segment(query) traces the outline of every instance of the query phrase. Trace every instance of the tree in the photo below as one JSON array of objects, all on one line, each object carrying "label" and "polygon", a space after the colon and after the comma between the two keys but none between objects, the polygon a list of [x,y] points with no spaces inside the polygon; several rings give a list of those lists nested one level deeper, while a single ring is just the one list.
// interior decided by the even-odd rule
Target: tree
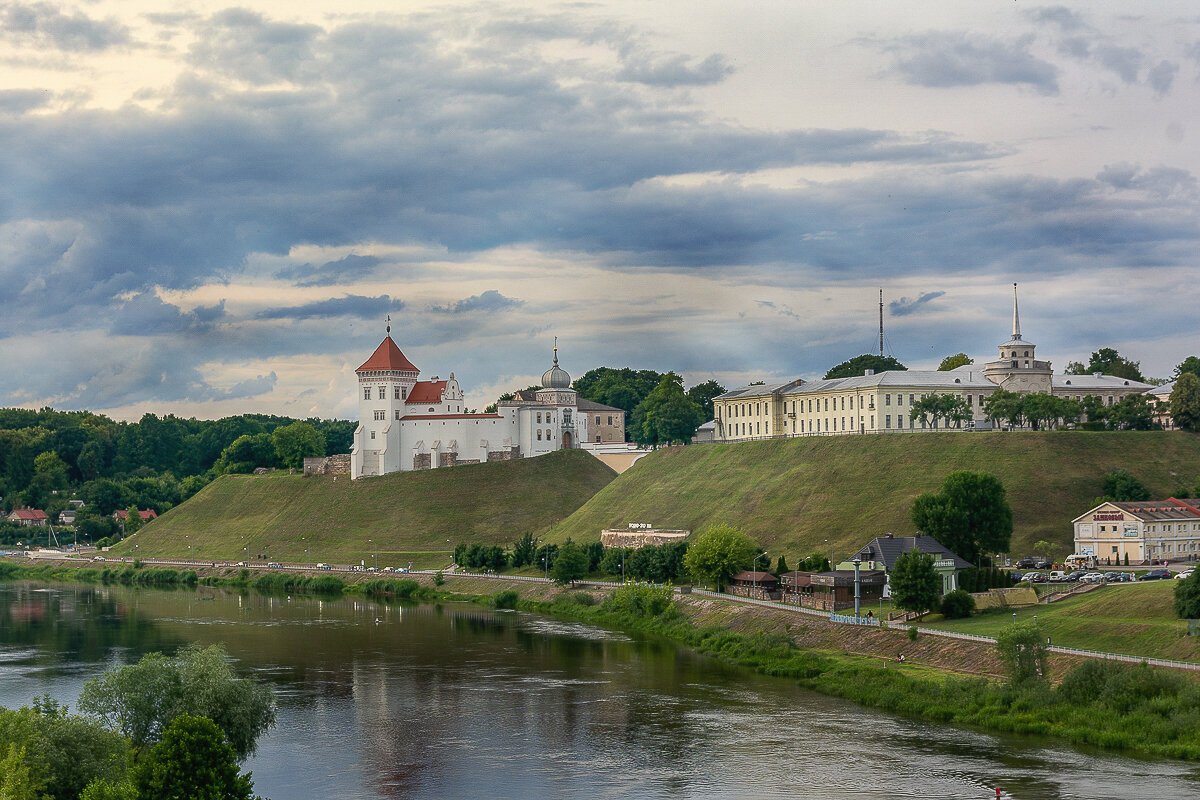
[{"label": "tree", "polygon": [[824,378],[828,379],[863,376],[868,368],[877,373],[888,371],[906,371],[907,367],[893,357],[885,357],[869,354],[864,354],[850,359],[832,368],[825,374]]},{"label": "tree", "polygon": [[1105,415],[1110,428],[1121,430],[1153,430],[1162,427],[1154,420],[1155,410],[1148,396],[1140,394],[1124,396],[1119,402],[1108,408]]},{"label": "tree", "polygon": [[270,433],[260,433],[255,435],[245,434],[238,437],[223,450],[212,468],[220,474],[233,473],[249,473],[258,467],[270,467],[278,464],[274,441]]},{"label": "tree", "polygon": [[561,586],[571,584],[588,574],[589,558],[585,551],[571,540],[569,538],[559,549],[550,572],[556,584]]},{"label": "tree", "polygon": [[919,530],[934,537],[941,544],[968,561],[977,563],[982,555],[1008,551],[1010,544],[1012,529],[1012,511],[1007,501],[1005,488],[995,476],[987,472],[955,471],[946,476],[938,495],[920,495],[914,502],[911,516],[914,524]]},{"label": "tree", "polygon": [[1015,427],[1023,424],[1022,409],[1022,396],[1017,393],[1002,389],[995,389],[984,402],[984,414],[995,423],[1002,420]]},{"label": "tree", "polygon": [[997,636],[997,648],[1000,658],[1008,673],[1012,684],[1019,685],[1040,679],[1044,680],[1048,675],[1048,652],[1044,636],[1039,626],[1031,621],[1007,624]]},{"label": "tree", "polygon": [[1103,476],[1102,485],[1103,496],[1101,501],[1114,501],[1118,502],[1133,501],[1143,501],[1151,499],[1151,492],[1143,482],[1127,470],[1110,470]]},{"label": "tree", "polygon": [[1186,358],[1175,368],[1174,377],[1176,380],[1185,373],[1190,373],[1200,378],[1200,357],[1192,355]]},{"label": "tree", "polygon": [[898,557],[889,576],[890,590],[895,606],[904,610],[924,614],[938,605],[941,595],[942,580],[934,568],[934,559],[933,555],[913,549]]},{"label": "tree", "polygon": [[[621,409],[627,412],[627,419],[631,419],[633,411],[641,402],[661,382],[662,374],[651,370],[635,370],[628,368],[599,367],[589,371],[573,381],[573,387],[581,397]],[[627,434],[631,432],[627,427]]]},{"label": "tree", "polygon": [[700,406],[702,410],[702,416],[705,421],[713,419],[715,415],[713,399],[727,390],[713,379],[691,387],[687,392],[688,397]]},{"label": "tree", "polygon": [[1079,403],[1069,398],[1058,397],[1045,393],[1031,393],[1020,398],[1018,402],[1019,414],[1036,430],[1056,426],[1060,420],[1064,422],[1077,421],[1081,413]]},{"label": "tree", "polygon": [[302,469],[304,457],[316,457],[325,455],[325,438],[313,425],[306,422],[297,421],[277,428],[271,434],[274,450],[277,458],[286,468]]},{"label": "tree", "polygon": [[939,611],[946,619],[956,619],[969,617],[974,613],[976,605],[974,598],[966,591],[961,588],[947,593],[941,600]]},{"label": "tree", "polygon": [[633,417],[635,422],[640,422],[633,438],[640,443],[653,445],[662,443],[687,442],[694,434],[697,427],[704,422],[701,407],[683,392],[681,377],[672,372],[663,376],[659,383],[636,408]]},{"label": "tree", "polygon": [[954,355],[948,356],[943,359],[938,367],[938,371],[949,371],[957,368],[961,366],[969,365],[974,363],[973,359],[969,357],[964,353],[961,352]]},{"label": "tree", "polygon": [[790,571],[789,570],[785,555],[781,554],[778,559],[775,570],[776,577],[778,577]]},{"label": "tree", "polygon": [[67,465],[54,451],[49,451],[38,454],[34,460],[34,474],[26,492],[27,501],[32,507],[43,508],[48,504],[55,493],[64,490],[68,487]]},{"label": "tree", "polygon": [[1071,375],[1084,375],[1089,374],[1087,367],[1088,366],[1079,361],[1070,361],[1066,366],[1064,370],[1064,374]]},{"label": "tree", "polygon": [[695,580],[711,584],[719,591],[724,587],[730,576],[749,567],[757,548],[751,540],[739,529],[726,525],[718,525],[702,531],[689,546],[684,557],[684,565]]},{"label": "tree", "polygon": [[944,427],[950,427],[951,422],[960,423],[971,419],[972,415],[971,408],[963,397],[951,394],[927,394],[912,404],[909,413],[911,419],[932,420],[935,425],[939,419],[946,421]]},{"label": "tree", "polygon": [[139,797],[157,800],[252,800],[252,781],[249,773],[239,775],[235,750],[225,739],[220,728],[211,719],[182,713],[173,720],[163,733],[162,741],[154,746],[146,759],[134,768],[132,776]]},{"label": "tree", "polygon": [[1142,381],[1146,380],[1140,371],[1140,362],[1131,361],[1123,357],[1113,348],[1102,348],[1092,353],[1090,360],[1084,372],[1074,374],[1090,374],[1098,372],[1108,375],[1133,380]]},{"label": "tree", "polygon": [[1174,609],[1177,616],[1182,619],[1200,619],[1200,572],[1193,571],[1192,575],[1180,581],[1176,581],[1176,585],[1174,589]]},{"label": "tree", "polygon": [[136,504],[130,506],[125,510],[127,517],[124,521],[124,533],[129,534],[139,531],[143,523],[140,510]]},{"label": "tree", "polygon": [[1176,426],[1184,430],[1192,432],[1200,432],[1200,377],[1190,371],[1182,373],[1177,379],[1173,390],[1170,396],[1170,412]]},{"label": "tree", "polygon": [[532,533],[527,532],[513,544],[511,560],[513,568],[519,568],[533,563],[536,546]]},{"label": "tree", "polygon": [[[66,713],[68,709],[47,696],[34,699],[33,707],[16,710],[0,709],[0,756],[4,755],[8,746],[13,745],[26,753],[7,768],[0,762],[0,799],[21,794],[6,794],[4,786],[13,775],[11,769],[27,769],[28,782],[40,787],[36,797],[40,800],[46,796],[60,800],[76,800],[88,783],[96,779],[119,780],[128,768],[129,742],[117,733],[106,730],[95,721]],[[9,749],[7,758],[12,758],[13,752]]]},{"label": "tree", "polygon": [[4,800],[38,800],[43,796],[41,792],[42,785],[33,775],[27,759],[27,747],[10,743],[3,759],[0,759],[0,797]]},{"label": "tree", "polygon": [[181,714],[197,714],[213,720],[225,734],[239,759],[244,759],[254,752],[258,737],[275,724],[275,703],[273,690],[265,684],[236,676],[227,660],[224,648],[218,644],[205,648],[191,644],[184,647],[171,659],[160,653],[150,653],[135,664],[114,669],[85,683],[78,704],[79,710],[118,730],[132,741],[136,752],[160,740],[171,721]]}]

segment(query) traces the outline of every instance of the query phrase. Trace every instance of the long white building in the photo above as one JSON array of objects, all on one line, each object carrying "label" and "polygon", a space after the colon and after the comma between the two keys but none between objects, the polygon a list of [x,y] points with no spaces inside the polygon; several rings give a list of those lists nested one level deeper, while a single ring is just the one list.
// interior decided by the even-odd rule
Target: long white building
[{"label": "long white building", "polygon": [[1036,360],[1036,346],[1022,338],[1014,283],[1012,332],[1010,338],[998,347],[999,357],[980,366],[969,364],[950,371],[912,370],[866,371],[864,375],[834,379],[807,381],[799,379],[773,385],[751,384],[715,397],[713,440],[719,442],[778,437],[903,432],[937,429],[938,421],[910,418],[911,406],[926,395],[947,394],[961,397],[971,410],[972,420],[955,425],[959,428],[985,427],[991,423],[984,413],[984,401],[999,388],[1018,393],[1046,393],[1079,400],[1088,395],[1098,396],[1108,406],[1127,396],[1153,388],[1147,383],[1105,375],[1054,375],[1049,362]]},{"label": "long white building", "polygon": [[537,456],[590,443],[624,440],[624,411],[579,398],[571,386],[570,376],[559,367],[556,346],[552,368],[544,374],[540,391],[520,393],[514,400],[498,404],[496,413],[466,413],[463,392],[452,371],[446,379],[419,380],[419,371],[388,335],[356,372],[359,418],[351,453],[351,477],[358,478],[396,472]]}]

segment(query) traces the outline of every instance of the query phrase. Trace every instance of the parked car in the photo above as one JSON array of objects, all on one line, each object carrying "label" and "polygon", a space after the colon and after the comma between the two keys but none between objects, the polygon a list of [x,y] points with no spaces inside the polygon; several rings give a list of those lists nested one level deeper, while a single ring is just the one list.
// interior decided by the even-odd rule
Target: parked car
[{"label": "parked car", "polygon": [[1100,583],[1104,581],[1106,576],[1102,573],[1098,572],[1090,572],[1085,574],[1080,578],[1081,582],[1088,583]]},{"label": "parked car", "polygon": [[1015,563],[1015,567],[1026,569],[1035,567],[1038,563],[1038,559],[1034,557],[1023,557]]},{"label": "parked car", "polygon": [[1024,579],[1025,580],[1036,583],[1043,583],[1047,582],[1047,577],[1046,573],[1040,572],[1031,572],[1025,574]]},{"label": "parked car", "polygon": [[1054,563],[1047,559],[1039,559],[1034,566],[1038,569],[1051,569]]},{"label": "parked car", "polygon": [[1171,579],[1172,577],[1169,569],[1152,569],[1141,575],[1138,580],[1143,581],[1150,580]]},{"label": "parked car", "polygon": [[1067,582],[1069,575],[1064,571],[1056,570],[1049,573],[1049,578],[1047,579],[1051,582]]},{"label": "parked car", "polygon": [[1194,570],[1193,568],[1188,568],[1179,573],[1174,576],[1176,580],[1181,580],[1185,579],[1189,577],[1193,574]]},{"label": "parked car", "polygon": [[1082,580],[1088,574],[1086,570],[1076,570],[1069,573],[1067,579],[1070,582],[1077,582]]},{"label": "parked car", "polygon": [[1009,574],[1014,584],[1022,582],[1024,578],[1025,573],[1021,572],[1013,572]]}]

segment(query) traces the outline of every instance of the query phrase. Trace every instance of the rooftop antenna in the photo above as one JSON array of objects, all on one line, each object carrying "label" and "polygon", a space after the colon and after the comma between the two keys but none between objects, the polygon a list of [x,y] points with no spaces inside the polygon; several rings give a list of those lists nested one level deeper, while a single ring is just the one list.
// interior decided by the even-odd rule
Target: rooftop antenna
[{"label": "rooftop antenna", "polygon": [[879,356],[884,358],[884,312],[882,288],[880,288],[879,293]]},{"label": "rooftop antenna", "polygon": [[389,313],[386,318],[387,326],[386,324],[386,329],[387,335],[391,336],[390,335],[390,313]]}]

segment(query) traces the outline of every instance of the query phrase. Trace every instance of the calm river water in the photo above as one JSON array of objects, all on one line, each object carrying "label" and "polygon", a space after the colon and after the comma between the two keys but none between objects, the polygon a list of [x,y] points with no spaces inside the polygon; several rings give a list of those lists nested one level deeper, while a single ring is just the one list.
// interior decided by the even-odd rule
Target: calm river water
[{"label": "calm river water", "polygon": [[298,798],[755,798],[989,798],[997,785],[1013,798],[1194,798],[1200,795],[1200,769],[1184,763],[1143,761],[1022,739],[940,727],[866,710],[696,656],[673,645],[515,612],[493,612],[469,606],[383,605],[360,600],[269,597],[216,590],[168,591],[0,583],[0,705],[18,707],[44,692],[73,705],[83,682],[112,665],[129,662],[154,649],[169,652],[184,642],[224,643],[243,668],[276,685],[280,701],[279,723],[249,762],[257,792],[275,800]]}]

